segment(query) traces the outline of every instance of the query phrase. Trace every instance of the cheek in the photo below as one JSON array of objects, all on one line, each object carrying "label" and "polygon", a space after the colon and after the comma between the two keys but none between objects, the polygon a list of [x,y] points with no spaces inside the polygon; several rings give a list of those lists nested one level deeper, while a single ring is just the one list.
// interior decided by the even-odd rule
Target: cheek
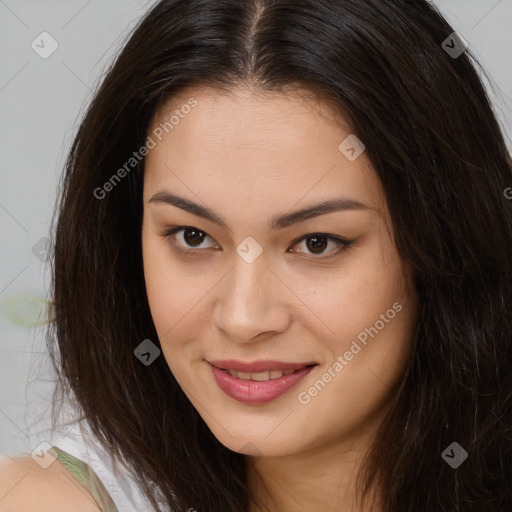
[{"label": "cheek", "polygon": [[191,326],[197,326],[199,321],[204,321],[205,315],[201,309],[205,303],[200,300],[213,288],[215,276],[208,280],[207,268],[201,271],[197,265],[187,265],[176,260],[165,240],[148,230],[143,229],[142,238],[143,265],[146,290],[151,313],[160,341],[164,350],[176,350],[178,341],[181,345],[186,344],[193,338]]},{"label": "cheek", "polygon": [[161,249],[155,242],[152,235],[145,226],[143,226],[142,235],[142,247],[144,276],[147,295],[152,317],[158,331],[160,320],[163,316],[164,305],[167,301],[166,291],[168,288],[166,285],[167,278],[165,265],[162,260]]},{"label": "cheek", "polygon": [[[350,267],[350,272],[333,273],[333,278],[313,295],[311,309],[320,312],[321,322],[329,327],[329,336],[322,340],[326,350],[325,371],[331,370],[324,380],[329,380],[328,389],[323,390],[323,383],[309,383],[321,390],[315,398],[317,410],[325,410],[327,416],[332,415],[331,405],[334,400],[339,404],[335,424],[360,420],[380,408],[389,399],[389,393],[402,376],[410,353],[417,319],[417,296],[409,291],[410,277],[406,274],[398,253],[390,240],[375,240],[373,248],[368,247]],[[344,359],[340,363],[339,356]]]},{"label": "cheek", "polygon": [[[381,327],[380,319],[397,301],[402,304],[409,301],[407,281],[399,255],[388,236],[375,236],[363,249],[352,254],[347,260],[346,267],[342,266],[329,273],[329,279],[316,280],[313,292],[307,292],[307,287],[313,283],[304,282],[304,288],[299,292],[301,296],[308,297],[307,306],[319,315],[315,318],[322,320],[322,333],[327,334],[331,348],[338,352],[348,350],[351,341],[367,328],[372,327],[378,320]],[[393,308],[389,315],[394,317],[384,326],[389,331],[389,325],[402,322],[407,315],[402,313],[395,315]]]},{"label": "cheek", "polygon": [[[403,375],[412,347],[417,318],[417,296],[409,294],[400,266],[371,267],[368,261],[368,267],[362,264],[360,269],[338,283],[331,283],[338,292],[324,295],[321,317],[334,333],[322,340],[325,357],[324,373],[301,387],[301,404],[310,401],[305,410],[315,416],[317,427],[312,428],[312,437],[326,435],[336,439],[341,431],[349,431],[385,409]],[[329,426],[325,432],[325,421]]]},{"label": "cheek", "polygon": [[184,354],[181,346],[170,340],[186,339],[182,330],[189,318],[187,308],[188,301],[183,295],[189,288],[185,286],[186,277],[181,275],[172,264],[165,241],[151,233],[145,233],[143,229],[142,242],[144,275],[147,295],[152,318],[156,329],[162,350],[162,354],[175,378],[179,379],[182,386],[187,374],[181,376]]},{"label": "cheek", "polygon": [[164,333],[170,329],[181,311],[183,302],[179,300],[183,289],[181,276],[172,268],[169,251],[164,240],[156,236],[147,229],[143,228],[142,235],[143,268],[147,295],[152,317],[157,331],[161,340]]}]

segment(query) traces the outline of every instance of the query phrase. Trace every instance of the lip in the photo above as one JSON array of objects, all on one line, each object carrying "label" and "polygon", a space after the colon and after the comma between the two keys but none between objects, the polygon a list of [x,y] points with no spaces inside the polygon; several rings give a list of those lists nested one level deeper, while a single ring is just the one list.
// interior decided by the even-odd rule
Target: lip
[{"label": "lip", "polygon": [[234,360],[217,360],[215,361],[207,361],[212,365],[220,369],[230,369],[242,372],[251,373],[255,373],[273,370],[282,370],[299,369],[316,364],[316,362],[314,361],[302,363],[292,363],[269,360],[263,360],[251,362],[245,362]]},{"label": "lip", "polygon": [[[304,367],[292,374],[283,376],[279,378],[266,381],[256,381],[239,379],[231,376],[227,371],[209,363],[216,381],[221,390],[227,395],[237,401],[249,405],[259,405],[268,403],[278,398],[284,394],[299,383],[317,365]],[[288,369],[297,368],[296,364],[294,367]],[[272,369],[283,369],[281,367]]]}]

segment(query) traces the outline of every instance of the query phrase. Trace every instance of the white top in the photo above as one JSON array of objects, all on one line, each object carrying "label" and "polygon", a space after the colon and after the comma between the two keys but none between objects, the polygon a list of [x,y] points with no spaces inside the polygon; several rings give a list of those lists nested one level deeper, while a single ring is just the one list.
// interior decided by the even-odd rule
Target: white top
[{"label": "white top", "polygon": [[[103,446],[94,435],[86,421],[80,420],[68,425],[63,425],[59,431],[51,431],[50,443],[89,465],[100,480],[114,502],[119,512],[140,512],[153,511],[150,502],[146,499],[130,471],[123,462],[116,459],[115,464]],[[162,510],[172,511],[161,503]]]}]

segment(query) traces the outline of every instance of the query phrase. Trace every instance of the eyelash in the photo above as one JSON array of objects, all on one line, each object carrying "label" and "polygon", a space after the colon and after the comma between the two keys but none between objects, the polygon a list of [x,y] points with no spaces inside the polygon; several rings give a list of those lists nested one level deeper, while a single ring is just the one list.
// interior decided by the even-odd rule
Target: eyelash
[{"label": "eyelash", "polygon": [[[316,260],[327,260],[337,256],[342,252],[348,249],[352,245],[353,241],[347,240],[341,237],[327,234],[325,233],[309,233],[295,241],[294,241],[292,246],[297,244],[311,237],[319,237],[328,239],[330,241],[334,241],[338,246],[334,253],[327,256],[316,256],[312,253],[312,258]],[[193,226],[172,226],[158,235],[161,236],[165,239],[171,239],[174,235],[180,231],[194,230],[204,234],[209,237],[207,233]],[[170,244],[179,252],[188,254],[201,252],[201,249],[191,249],[189,250],[178,247],[174,241],[170,240]]]}]

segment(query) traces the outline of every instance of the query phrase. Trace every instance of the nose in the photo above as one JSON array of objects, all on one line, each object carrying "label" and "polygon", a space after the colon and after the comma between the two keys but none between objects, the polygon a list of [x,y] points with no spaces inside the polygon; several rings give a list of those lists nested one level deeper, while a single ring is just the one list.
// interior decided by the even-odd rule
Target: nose
[{"label": "nose", "polygon": [[283,283],[279,277],[268,265],[264,253],[250,264],[237,256],[233,268],[223,281],[223,286],[219,288],[219,293],[213,316],[214,327],[222,331],[224,336],[240,343],[248,343],[256,339],[260,340],[265,335],[270,336],[283,332],[288,328],[291,318],[289,299],[294,296]]}]

